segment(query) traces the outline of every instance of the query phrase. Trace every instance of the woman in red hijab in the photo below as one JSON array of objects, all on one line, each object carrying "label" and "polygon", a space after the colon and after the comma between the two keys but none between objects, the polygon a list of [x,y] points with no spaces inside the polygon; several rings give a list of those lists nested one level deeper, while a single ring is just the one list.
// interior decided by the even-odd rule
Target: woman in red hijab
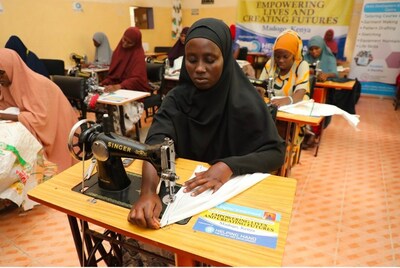
[{"label": "woman in red hijab", "polygon": [[142,45],[142,37],[139,28],[135,27],[129,27],[124,33],[117,47],[113,53],[108,74],[105,79],[101,83],[101,85],[105,86],[105,91],[108,92],[120,89],[125,89],[143,91],[149,91],[150,89],[148,84],[144,51]]},{"label": "woman in red hijab", "polygon": [[[108,74],[105,79],[99,84],[105,87],[104,92],[112,92],[120,89],[124,89],[140,91],[150,91],[150,89],[147,77],[146,64],[144,50],[142,46],[142,37],[139,28],[135,27],[129,27],[124,33],[117,47],[113,53]],[[122,109],[125,127],[127,131],[125,135],[130,136],[136,126],[136,124],[140,119],[144,109],[144,104],[139,101],[135,101],[123,105],[123,109]],[[114,105],[113,117],[114,129],[117,134],[124,134],[122,131],[120,110]],[[97,108],[101,110],[103,108],[99,107]]]},{"label": "woman in red hijab", "polygon": [[336,58],[338,51],[338,45],[336,41],[334,39],[334,31],[332,29],[328,29],[330,30],[327,30],[324,36],[324,39],[326,44],[330,49],[331,51],[334,55]]}]

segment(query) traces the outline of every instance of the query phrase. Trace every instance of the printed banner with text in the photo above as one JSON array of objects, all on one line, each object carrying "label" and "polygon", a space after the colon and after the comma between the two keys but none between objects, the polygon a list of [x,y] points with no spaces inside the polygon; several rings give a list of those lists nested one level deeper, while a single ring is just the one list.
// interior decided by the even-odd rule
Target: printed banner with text
[{"label": "printed banner with text", "polygon": [[389,96],[393,96],[395,89],[394,84],[400,69],[400,2],[384,0],[364,0],[363,8],[352,59],[351,60],[350,72],[349,77],[360,79],[362,86],[362,93]]},{"label": "printed banner with text", "polygon": [[353,1],[345,0],[295,1],[291,0],[281,1],[273,0],[267,1],[239,0],[238,5],[238,11],[236,37],[238,43],[242,46],[248,47],[250,52],[263,52],[270,56],[272,53],[273,44],[277,36],[283,31],[287,29],[291,29],[297,32],[304,42],[304,48],[306,51],[308,41],[311,37],[318,35],[324,37],[326,31],[331,28],[334,32],[334,37],[338,44],[338,58],[344,58],[344,49],[353,7]]}]

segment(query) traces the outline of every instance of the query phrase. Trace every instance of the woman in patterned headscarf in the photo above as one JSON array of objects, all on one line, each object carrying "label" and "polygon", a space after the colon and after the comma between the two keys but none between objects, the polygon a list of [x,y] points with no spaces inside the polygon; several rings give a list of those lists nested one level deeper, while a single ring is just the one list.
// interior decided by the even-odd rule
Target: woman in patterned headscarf
[{"label": "woman in patterned headscarf", "polygon": [[302,40],[294,30],[286,30],[279,35],[276,40],[273,49],[273,55],[269,61],[266,64],[261,74],[259,79],[263,80],[273,76],[274,80],[274,88],[275,96],[280,96],[280,98],[276,98],[272,100],[272,103],[278,106],[293,104],[302,100],[307,92],[309,92],[309,66],[307,62],[303,60],[302,52],[303,46]]}]

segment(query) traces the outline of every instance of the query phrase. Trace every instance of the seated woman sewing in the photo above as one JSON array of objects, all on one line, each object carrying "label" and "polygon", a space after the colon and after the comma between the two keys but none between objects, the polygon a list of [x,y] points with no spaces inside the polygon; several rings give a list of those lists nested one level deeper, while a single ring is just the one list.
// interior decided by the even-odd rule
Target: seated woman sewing
[{"label": "seated woman sewing", "polygon": [[[216,191],[225,183],[236,175],[258,172],[270,172],[279,168],[283,164],[285,155],[285,143],[278,133],[273,120],[263,101],[236,62],[232,53],[232,42],[228,26],[220,20],[209,18],[197,20],[191,27],[186,38],[185,51],[181,72],[179,85],[170,91],[166,96],[159,110],[155,115],[146,140],[146,144],[158,144],[168,137],[174,141],[176,152],[179,157],[211,163],[211,167],[205,172],[196,173],[196,177],[186,182],[184,186],[187,193],[196,196],[207,190]],[[150,163],[144,161],[142,171],[143,175],[140,198],[133,206],[128,216],[130,222],[143,227],[156,229],[160,228],[159,218],[162,204],[156,190],[159,180],[156,170]]]},{"label": "seated woman sewing", "polygon": [[302,40],[294,30],[286,30],[278,36],[273,47],[273,56],[267,62],[258,80],[265,80],[271,77],[274,79],[274,93],[277,98],[272,98],[271,103],[279,107],[279,106],[292,104],[303,100],[307,92],[309,92],[309,67],[307,62],[303,60],[302,52],[303,46]]},{"label": "seated woman sewing", "polygon": [[[100,82],[100,85],[105,87],[104,92],[112,92],[120,89],[124,89],[140,91],[150,91],[150,89],[147,77],[145,57],[144,51],[142,45],[142,36],[138,27],[129,27],[124,33],[112,56],[109,71],[105,79]],[[142,102],[133,102],[123,106],[125,122],[125,126],[129,133],[140,118],[144,110],[144,106]],[[113,116],[114,120],[114,127],[116,132],[121,134],[119,118],[120,118],[119,109],[115,109]]]},{"label": "seated woman sewing", "polygon": [[323,38],[319,36],[314,36],[309,40],[308,45],[308,50],[304,57],[304,58],[310,65],[314,65],[318,69],[315,73],[317,81],[321,81],[323,82],[330,78],[333,78],[338,76],[337,68],[336,59],[334,55],[327,46]]},{"label": "seated woman sewing", "polygon": [[15,51],[3,47],[0,51],[0,109],[3,110],[10,107],[15,107],[19,108],[19,114],[1,114],[0,119],[6,119],[20,122],[34,135],[44,148],[44,152],[46,159],[58,165],[58,172],[62,171],[76,163],[72,157],[67,147],[69,132],[77,121],[77,114],[72,107],[60,88],[49,79],[31,70],[22,60]]},{"label": "seated woman sewing", "polygon": [[[279,108],[280,106],[293,104],[308,98],[307,93],[309,93],[309,65],[302,57],[303,44],[302,40],[296,32],[292,30],[286,30],[279,35],[276,40],[273,47],[273,56],[267,62],[259,78],[261,80],[272,78],[274,82],[273,91],[275,96],[271,100],[271,104],[275,105]],[[293,142],[295,150],[299,151],[300,146],[304,138],[305,132],[308,130],[303,126]],[[278,131],[282,137],[286,137],[286,132],[287,124],[278,120],[277,123]]]}]

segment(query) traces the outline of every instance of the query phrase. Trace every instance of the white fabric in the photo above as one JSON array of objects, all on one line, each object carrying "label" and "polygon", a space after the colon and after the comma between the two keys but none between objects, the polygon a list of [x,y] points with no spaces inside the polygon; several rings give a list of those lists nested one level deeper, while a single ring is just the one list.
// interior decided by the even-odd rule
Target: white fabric
[{"label": "white fabric", "polygon": [[[187,193],[183,192],[184,187],[181,188],[176,195],[175,201],[169,204],[161,220],[161,227],[171,224],[200,213],[204,211],[212,208],[226,201],[242,192],[266,178],[271,174],[264,173],[256,173],[252,174],[248,174],[235,177],[226,182],[219,190],[212,194],[212,190],[208,190],[199,195],[194,197]],[[200,165],[196,167],[195,172],[200,172],[208,169]],[[194,174],[190,177],[193,178]]]},{"label": "white fabric", "polygon": [[291,105],[287,105],[279,107],[279,111],[283,111],[289,113],[308,116],[325,116],[340,115],[344,117],[350,125],[357,129],[357,126],[359,122],[359,115],[353,115],[333,105],[320,103],[316,103],[313,99],[309,100],[305,100]]},{"label": "white fabric", "polygon": [[175,76],[179,77],[180,73],[181,65],[182,67],[183,56],[179,56],[181,57],[176,58],[173,63],[173,67],[166,69],[166,75]]}]

